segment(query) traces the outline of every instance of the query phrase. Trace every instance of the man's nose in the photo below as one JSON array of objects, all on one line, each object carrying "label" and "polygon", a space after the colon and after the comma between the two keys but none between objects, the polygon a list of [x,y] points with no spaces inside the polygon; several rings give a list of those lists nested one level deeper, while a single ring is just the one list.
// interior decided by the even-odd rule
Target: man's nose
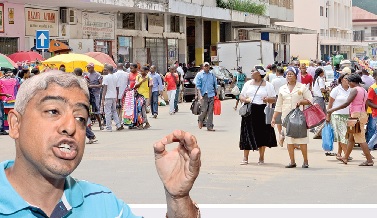
[{"label": "man's nose", "polygon": [[62,118],[63,120],[60,129],[60,133],[63,134],[70,136],[74,135],[74,134],[76,131],[76,120],[74,116],[72,115],[67,115]]}]

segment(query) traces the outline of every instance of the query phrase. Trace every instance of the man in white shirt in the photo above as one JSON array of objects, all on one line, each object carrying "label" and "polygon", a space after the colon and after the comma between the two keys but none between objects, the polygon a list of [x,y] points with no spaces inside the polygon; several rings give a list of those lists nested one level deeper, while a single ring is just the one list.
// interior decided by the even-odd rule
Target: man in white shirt
[{"label": "man in white shirt", "polygon": [[112,118],[113,118],[116,124],[117,130],[122,130],[123,128],[120,122],[116,108],[116,101],[117,97],[119,94],[119,87],[117,87],[117,78],[115,74],[113,74],[113,67],[110,65],[106,65],[104,69],[104,73],[106,76],[104,77],[102,85],[103,85],[102,102],[101,108],[104,108],[106,123],[106,128],[102,131],[106,131],[111,132],[112,130]]},{"label": "man in white shirt", "polygon": [[313,79],[315,75],[315,73],[316,67],[315,69],[314,62],[312,61],[309,62],[309,67],[307,69],[307,73],[311,75],[312,77]]},{"label": "man in white shirt", "polygon": [[117,87],[119,87],[119,90],[117,98],[118,102],[117,103],[117,111],[121,120],[121,103],[123,96],[124,93],[129,84],[129,73],[125,72],[123,67],[125,66],[121,63],[120,62],[117,66],[117,70],[115,74],[117,78]]},{"label": "man in white shirt", "polygon": [[179,63],[179,66],[177,68],[177,72],[179,76],[179,82],[177,84],[176,96],[175,97],[174,104],[175,112],[178,112],[178,106],[180,93],[180,89],[182,84],[184,80],[183,78],[184,72],[182,67],[182,63]]}]

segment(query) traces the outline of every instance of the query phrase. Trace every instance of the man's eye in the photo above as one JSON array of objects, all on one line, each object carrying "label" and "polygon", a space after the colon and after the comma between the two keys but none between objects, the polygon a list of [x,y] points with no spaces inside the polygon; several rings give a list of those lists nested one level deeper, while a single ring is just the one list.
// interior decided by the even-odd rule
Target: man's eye
[{"label": "man's eye", "polygon": [[80,122],[85,124],[87,122],[85,118],[81,117],[76,117],[76,121],[77,120]]},{"label": "man's eye", "polygon": [[55,110],[48,110],[47,112],[53,115],[56,115],[60,113],[58,111],[54,109]]}]

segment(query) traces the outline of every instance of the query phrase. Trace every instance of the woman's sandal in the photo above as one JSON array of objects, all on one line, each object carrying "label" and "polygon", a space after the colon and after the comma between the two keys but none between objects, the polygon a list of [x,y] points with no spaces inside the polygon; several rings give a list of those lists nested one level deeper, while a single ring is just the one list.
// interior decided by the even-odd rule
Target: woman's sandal
[{"label": "woman's sandal", "polygon": [[362,162],[362,163],[358,165],[361,166],[373,166],[374,164],[374,162],[370,162],[364,161],[366,162]]},{"label": "woman's sandal", "polygon": [[336,159],[342,162],[342,163],[347,165],[347,162],[341,157],[336,157]]},{"label": "woman's sandal", "polygon": [[233,108],[236,112],[237,108],[237,107],[233,107]]}]

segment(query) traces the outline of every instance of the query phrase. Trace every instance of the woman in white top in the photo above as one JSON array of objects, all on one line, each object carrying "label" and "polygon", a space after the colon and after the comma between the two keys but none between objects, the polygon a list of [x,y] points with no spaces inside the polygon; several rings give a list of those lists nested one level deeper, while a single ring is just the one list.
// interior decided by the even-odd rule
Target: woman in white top
[{"label": "woman in white top", "polygon": [[313,87],[313,104],[315,104],[315,103],[319,104],[325,114],[326,114],[326,109],[325,100],[323,96],[323,93],[326,93],[326,90],[324,78],[324,72],[322,68],[317,68],[315,72],[314,82]]},{"label": "woman in white top", "polygon": [[[338,143],[338,150],[337,157],[341,157],[342,151],[346,153],[348,141],[346,137],[347,127],[347,121],[349,117],[349,105],[346,108],[336,111],[331,115],[327,114],[326,121],[331,123],[334,130],[335,138]],[[346,73],[340,76],[338,80],[338,86],[332,89],[327,110],[337,107],[346,103],[350,93],[350,89],[348,83],[348,74]]]},{"label": "woman in white top", "polygon": [[266,147],[277,147],[276,136],[273,128],[265,123],[265,115],[264,110],[266,106],[266,103],[274,103],[276,100],[276,94],[273,85],[263,79],[267,73],[262,66],[256,66],[252,71],[252,80],[246,82],[240,94],[240,101],[246,104],[251,104],[252,112],[248,117],[242,117],[241,124],[240,142],[239,143],[240,150],[244,150],[244,157],[240,164],[244,165],[248,164],[248,158],[250,150],[259,150],[259,160],[258,164],[260,165],[264,163],[264,155]]},{"label": "woman in white top", "polygon": [[[276,123],[276,119],[281,112],[282,118],[286,117],[290,111],[301,105],[309,105],[312,100],[312,96],[310,91],[307,86],[298,82],[298,77],[299,73],[295,68],[289,67],[286,74],[287,84],[280,88],[279,93],[276,104],[275,111],[271,123],[273,127]],[[290,164],[285,167],[288,168],[294,168],[297,166],[295,161],[294,152],[294,145],[300,145],[300,149],[302,153],[304,161],[302,168],[308,168],[307,145],[309,141],[308,137],[302,138],[294,138],[286,136],[287,146],[290,158]],[[302,109],[302,107],[299,108]]]}]

